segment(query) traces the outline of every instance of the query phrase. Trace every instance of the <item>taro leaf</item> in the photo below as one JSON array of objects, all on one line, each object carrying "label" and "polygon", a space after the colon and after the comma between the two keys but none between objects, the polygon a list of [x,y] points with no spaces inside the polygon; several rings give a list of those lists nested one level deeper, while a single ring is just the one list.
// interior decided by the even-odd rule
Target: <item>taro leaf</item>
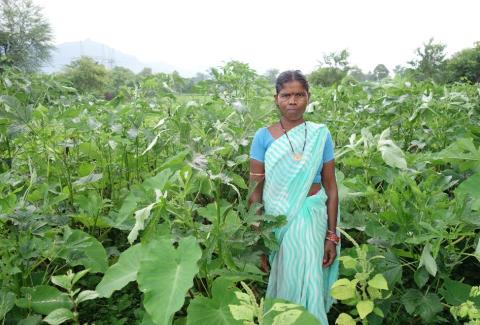
[{"label": "taro leaf", "polygon": [[45,322],[51,325],[56,325],[61,324],[66,321],[73,318],[73,313],[68,309],[64,308],[60,308],[53,311],[46,316],[43,320]]},{"label": "taro leaf", "polygon": [[233,304],[234,305],[239,303],[234,293],[235,291],[234,281],[231,278],[219,277],[213,282],[212,291],[212,299],[200,295],[190,302],[187,312],[187,325],[219,325],[242,324],[242,322],[234,319],[230,313],[229,304]]},{"label": "taro leaf", "polygon": [[15,294],[11,292],[6,292],[2,290],[0,290],[0,319],[3,319],[8,312],[13,308],[15,299]]},{"label": "taro leaf", "polygon": [[121,289],[130,282],[136,280],[142,257],[144,247],[139,244],[137,244],[122,252],[117,263],[109,267],[104,276],[96,288],[96,291],[103,297],[109,298],[114,291]]},{"label": "taro leaf", "polygon": [[67,234],[64,242],[60,244],[58,256],[65,259],[71,266],[83,265],[84,267],[90,269],[91,273],[102,272],[102,273],[108,268],[106,250],[96,238],[80,230],[74,230],[69,234]]},{"label": "taro leaf", "polygon": [[424,246],[420,260],[419,266],[417,267],[425,266],[425,268],[434,278],[437,272],[437,265],[435,259],[432,257],[431,252],[431,245],[432,244],[428,243]]},{"label": "taro leaf", "polygon": [[477,211],[480,210],[480,173],[477,173],[470,177],[459,185],[455,192],[456,195],[463,194],[467,195],[472,197],[473,200],[472,209]]},{"label": "taro leaf", "polygon": [[33,311],[46,315],[59,308],[64,308],[71,309],[73,305],[68,295],[60,291],[56,288],[51,286],[44,285],[40,285],[33,288],[33,290],[29,293],[31,296],[30,305]]},{"label": "taro leaf", "polygon": [[182,238],[176,250],[172,245],[169,239],[154,240],[146,246],[137,276],[137,280],[140,289],[144,294],[144,307],[156,324],[166,325],[171,323],[174,313],[183,306],[186,292],[193,284],[193,277],[197,274],[198,270],[197,262],[201,256],[201,250],[193,237]]}]

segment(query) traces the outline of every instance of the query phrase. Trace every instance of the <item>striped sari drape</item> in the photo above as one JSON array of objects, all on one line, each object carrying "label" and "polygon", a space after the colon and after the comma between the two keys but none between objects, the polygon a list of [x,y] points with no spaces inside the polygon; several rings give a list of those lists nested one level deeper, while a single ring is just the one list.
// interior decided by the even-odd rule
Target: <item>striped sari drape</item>
[{"label": "striped sari drape", "polygon": [[[323,151],[328,130],[325,125],[306,122],[308,136],[302,161],[295,161],[288,141],[285,135],[281,136],[272,143],[265,154],[265,181],[263,193],[264,210],[267,215],[285,215],[288,221],[286,225],[276,230],[275,235],[280,245],[279,250],[271,253],[270,258],[271,269],[266,296],[285,299],[304,306],[307,310],[318,318],[321,324],[328,324],[326,313],[330,308],[333,302],[330,292],[331,286],[338,276],[338,257],[329,268],[323,268],[322,264],[327,223],[326,203],[327,197],[323,188],[314,195],[307,197],[308,192],[318,169],[322,161]],[[287,132],[294,148],[302,148],[304,140],[304,123]],[[337,257],[339,254],[339,247],[337,247]]]}]

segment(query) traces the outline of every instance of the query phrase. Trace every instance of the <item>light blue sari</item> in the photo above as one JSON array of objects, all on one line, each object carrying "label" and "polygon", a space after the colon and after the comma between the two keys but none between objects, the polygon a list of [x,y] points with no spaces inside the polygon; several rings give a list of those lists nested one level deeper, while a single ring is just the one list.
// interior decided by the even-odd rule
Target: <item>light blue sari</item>
[{"label": "light blue sari", "polygon": [[[327,313],[333,302],[330,292],[331,286],[337,279],[339,264],[338,259],[340,247],[337,245],[337,257],[332,265],[324,269],[322,265],[324,250],[324,244],[327,228],[327,222],[326,203],[327,197],[323,188],[314,195],[307,197],[310,188],[316,173],[322,161],[323,151],[328,130],[325,125],[306,122],[308,137],[304,153],[301,161],[295,161],[287,137],[283,135],[272,143],[265,154],[265,181],[263,193],[263,201],[266,215],[283,215],[287,217],[288,223],[274,233],[280,245],[279,250],[271,253],[270,258],[271,271],[266,296],[272,298],[281,298],[304,306],[307,310],[318,318],[321,324],[328,324]],[[287,132],[294,148],[302,148],[304,140],[304,123]]]}]

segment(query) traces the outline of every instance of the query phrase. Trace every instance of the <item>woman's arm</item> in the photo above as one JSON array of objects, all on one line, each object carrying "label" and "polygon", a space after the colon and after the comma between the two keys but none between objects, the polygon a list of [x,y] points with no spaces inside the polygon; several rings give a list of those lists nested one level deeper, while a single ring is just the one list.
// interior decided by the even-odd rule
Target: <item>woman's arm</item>
[{"label": "woman's arm", "polygon": [[[249,181],[251,185],[255,187],[249,199],[248,204],[249,207],[256,202],[262,203],[263,195],[263,186],[265,177],[264,164],[261,162],[251,158],[250,163],[250,176]],[[260,215],[261,210],[256,212]]]},{"label": "woman's arm", "polygon": [[327,197],[326,206],[327,204],[328,226],[328,230],[336,232],[338,207],[338,192],[335,175],[335,164],[334,159],[330,161],[325,163],[322,168],[322,183],[324,187]]},{"label": "woman's arm", "polygon": [[[249,181],[251,185],[255,187],[249,199],[248,204],[249,208],[253,204],[257,202],[262,203],[263,195],[263,188],[265,176],[264,165],[263,163],[254,159],[250,159],[250,176]],[[269,269],[268,259],[266,255],[262,254],[260,258],[261,268],[262,272],[268,273]],[[255,212],[260,215],[262,212],[262,208]],[[257,229],[261,226],[259,224],[253,227]]]},{"label": "woman's arm", "polygon": [[[326,203],[327,207],[328,224],[327,229],[332,232],[336,234],[337,219],[338,207],[338,191],[335,176],[335,170],[334,159],[325,163],[322,168],[322,183],[325,189],[327,197]],[[336,255],[336,245],[330,240],[326,239],[324,243],[324,247],[323,266],[328,267],[334,262]]]}]

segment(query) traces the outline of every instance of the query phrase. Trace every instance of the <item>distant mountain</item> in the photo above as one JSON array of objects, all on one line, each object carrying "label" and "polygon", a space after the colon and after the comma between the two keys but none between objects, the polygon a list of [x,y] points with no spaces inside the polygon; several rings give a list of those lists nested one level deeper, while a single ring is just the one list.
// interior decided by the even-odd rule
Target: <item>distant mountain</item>
[{"label": "distant mountain", "polygon": [[122,52],[103,44],[88,39],[83,41],[63,43],[57,46],[52,56],[52,59],[49,65],[44,67],[43,70],[48,73],[60,71],[65,65],[69,64],[72,60],[77,59],[82,56],[87,56],[91,57],[100,63],[110,68],[117,66],[121,66],[129,69],[136,73],[140,72],[145,67],[151,68],[153,72],[164,72],[169,73],[175,70],[179,72],[182,76],[195,74],[191,71],[184,71],[166,63],[161,62],[151,63],[142,62],[134,56]]}]

